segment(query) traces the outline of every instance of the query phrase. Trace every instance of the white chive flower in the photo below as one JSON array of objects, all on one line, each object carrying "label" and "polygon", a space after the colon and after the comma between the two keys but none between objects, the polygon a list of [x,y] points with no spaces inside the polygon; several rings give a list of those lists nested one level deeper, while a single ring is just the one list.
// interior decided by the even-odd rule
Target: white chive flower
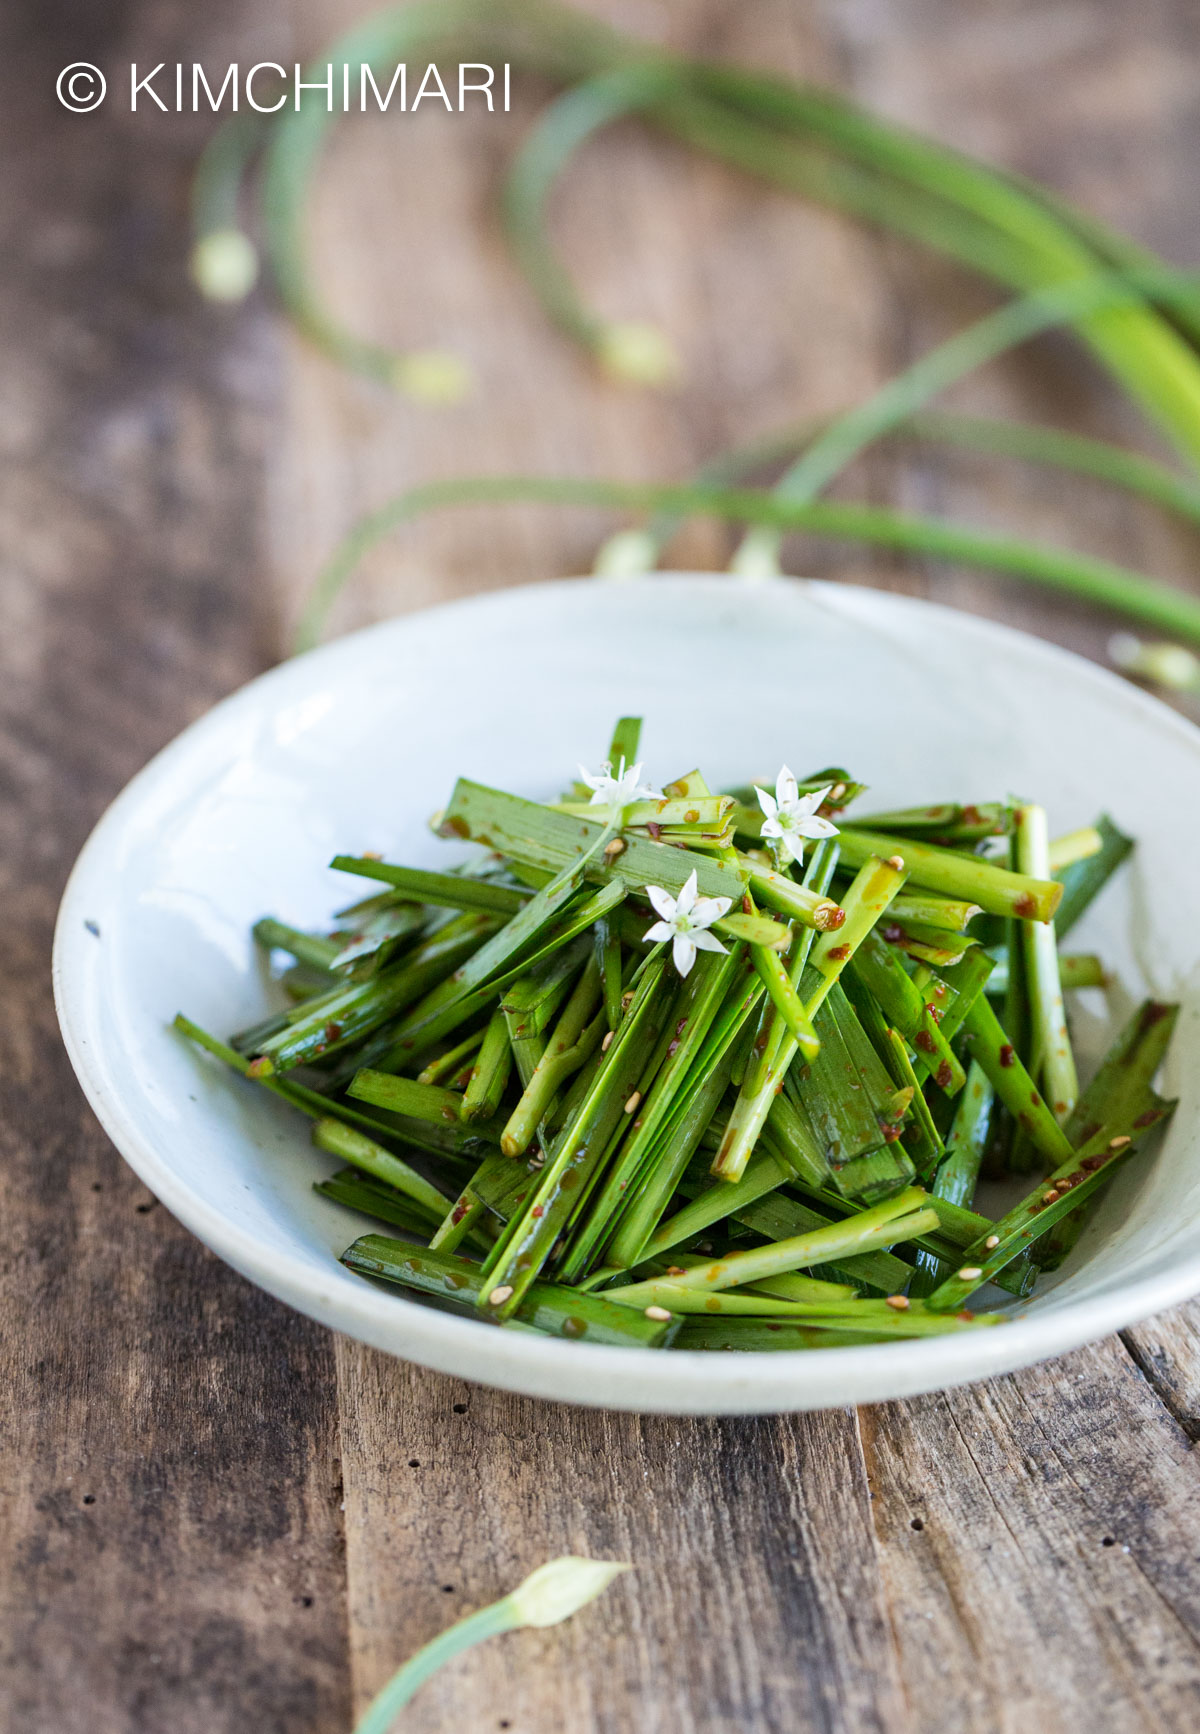
[{"label": "white chive flower", "polygon": [[708,930],[713,922],[725,915],[733,901],[727,897],[701,897],[697,895],[697,875],[694,869],[676,899],[660,886],[646,885],[646,894],[660,918],[643,936],[645,940],[655,942],[673,940],[673,960],[680,977],[687,977],[694,963],[698,950],[724,952],[728,949]]},{"label": "white chive flower", "polygon": [[774,798],[759,786],[755,789],[765,818],[761,828],[761,837],[772,840],[783,862],[802,859],[803,840],[827,838],[838,834],[838,828],[827,820],[819,816],[817,811],[830,792],[832,785],[803,796],[799,795],[796,778],[786,765],[778,773]]},{"label": "white chive flower", "polygon": [[599,774],[593,776],[580,764],[580,779],[593,791],[589,805],[602,806],[612,811],[621,809],[640,799],[653,800],[662,798],[661,792],[641,783],[642,763],[638,763],[627,769],[625,757],[621,757],[615,778],[612,774],[611,761],[606,763]]}]

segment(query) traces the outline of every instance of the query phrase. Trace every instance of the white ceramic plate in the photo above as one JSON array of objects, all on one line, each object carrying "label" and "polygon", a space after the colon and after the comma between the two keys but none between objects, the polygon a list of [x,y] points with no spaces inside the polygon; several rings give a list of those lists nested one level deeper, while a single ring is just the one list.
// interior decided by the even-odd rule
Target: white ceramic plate
[{"label": "white ceramic plate", "polygon": [[[264,675],[185,732],[134,779],[92,833],[64,895],[55,944],[55,987],[66,1045],[91,1104],[120,1151],[161,1201],[215,1252],[256,1283],[316,1319],[406,1359],[510,1389],[587,1404],[682,1413],[779,1411],[893,1398],[1017,1368],[1100,1336],[1200,1291],[1200,994],[1200,731],[1097,667],[1026,636],[932,605],[858,588],[666,574],[633,586],[583,580],[528,586],[409,616],[341,640]],[[1122,1173],[1069,1265],[1012,1322],[991,1331],[910,1343],[776,1354],[650,1353],[540,1339],[440,1313],[349,1274],[336,1257],[366,1223],[311,1191],[331,1163],[309,1146],[306,1125],[274,1099],[197,1055],[167,1028],[177,1008],[221,1034],[261,1016],[267,992],[247,930],[264,912],[313,927],[355,896],[354,883],[324,865],[337,850],[436,865],[452,857],[425,827],[460,773],[540,798],[551,797],[579,761],[599,762],[617,714],[643,714],[646,773],[661,782],[699,763],[714,785],[772,776],[783,758],[798,771],[839,762],[870,783],[872,807],[1020,794],[1047,802],[1056,831],[1087,823],[1104,807],[1141,841],[1133,865],[1104,893],[1071,944],[1101,951],[1119,977],[1106,1008],[1097,994],[1080,1004],[1079,1041],[1093,1052],[1145,992],[1185,1002],[1167,1073],[1181,1106],[1154,1162]]]}]

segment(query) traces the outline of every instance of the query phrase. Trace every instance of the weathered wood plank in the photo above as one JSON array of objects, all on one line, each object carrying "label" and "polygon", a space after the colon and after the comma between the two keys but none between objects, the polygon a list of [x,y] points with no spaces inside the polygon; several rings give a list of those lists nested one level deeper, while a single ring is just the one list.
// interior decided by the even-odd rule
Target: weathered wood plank
[{"label": "weathered wood plank", "polygon": [[727,1734],[748,1728],[768,1734],[873,1734],[906,1728],[877,1574],[867,1496],[852,1412],[727,1422],[628,1417],[536,1403],[431,1375],[339,1339],[352,1664],[356,1700],[364,1703],[404,1656],[456,1616],[501,1594],[542,1561],[566,1551],[630,1560],[638,1569],[563,1628],[517,1634],[475,1652],[426,1688],[406,1713],[413,1734],[455,1726],[663,1734]]},{"label": "weathered wood plank", "polygon": [[[190,57],[204,38],[193,10],[128,4],[99,16],[85,5],[3,13],[0,59],[0,230],[6,277],[0,315],[0,834],[0,977],[5,983],[4,1063],[0,1070],[0,1385],[0,1724],[38,1734],[228,1734],[251,1727],[289,1734],[344,1727],[346,1642],[332,1355],[328,1336],[238,1279],[165,1215],[108,1146],[73,1082],[50,1005],[49,948],[58,891],[89,826],[131,773],[186,722],[260,667],[272,630],[258,579],[258,509],[270,412],[271,337],[260,314],[232,323],[204,317],[185,285],[182,213],[194,143],[187,116],[142,133],[119,108],[75,120],[54,103],[54,76],[71,58]],[[223,5],[209,19],[228,47],[239,8]]]},{"label": "weathered wood plank", "polygon": [[1194,1568],[1200,1544],[1195,1461],[1189,1442],[1115,1339],[1044,1366],[964,1390],[860,1411],[881,1564],[907,1699],[920,1709],[921,1727],[966,1734],[1023,1728],[1120,1734],[1139,1728],[1191,1728],[1200,1714],[1200,1597]]},{"label": "weathered wood plank", "polygon": [[1149,1383],[1153,1386],[1179,1426],[1193,1442],[1200,1440],[1200,1303],[1193,1302],[1121,1332],[1122,1340]]}]

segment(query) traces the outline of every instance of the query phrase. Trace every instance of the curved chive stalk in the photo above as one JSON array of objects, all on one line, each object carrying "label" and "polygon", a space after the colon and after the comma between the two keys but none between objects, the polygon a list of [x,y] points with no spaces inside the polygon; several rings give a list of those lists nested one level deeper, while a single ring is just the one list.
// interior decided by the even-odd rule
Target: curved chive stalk
[{"label": "curved chive stalk", "polygon": [[[266,250],[280,297],[297,328],[334,361],[424,403],[443,404],[459,401],[472,387],[471,371],[462,357],[444,350],[398,351],[349,331],[328,308],[309,268],[304,241],[304,214],[310,183],[335,115],[315,100],[290,110],[286,106],[271,128],[266,151],[262,200]],[[317,69],[323,73],[326,65],[369,68],[384,79],[400,60],[453,35],[465,25],[485,22],[484,9],[468,0],[447,0],[446,4],[390,8],[370,18],[340,39],[322,58]]]},{"label": "curved chive stalk", "polygon": [[[1082,435],[1029,424],[930,409],[916,412],[881,436],[960,448],[1007,457],[1100,480],[1169,511],[1189,523],[1200,523],[1200,487],[1145,455]],[[735,485],[782,460],[797,456],[834,423],[830,416],[791,425],[730,452],[698,470],[693,481],[700,487]],[[682,522],[677,518],[660,512],[643,530],[617,532],[598,551],[593,569],[598,576],[631,577],[651,571]],[[1154,673],[1138,665],[1142,648],[1137,640],[1121,634],[1109,646],[1115,662],[1128,672],[1156,678]],[[1164,646],[1174,657],[1173,667],[1185,657],[1183,685],[1200,685],[1199,663],[1180,647]]]},{"label": "curved chive stalk", "polygon": [[[1041,1063],[1030,1066],[1035,1078],[1039,1076],[1055,1117],[1061,1121],[1067,1118],[1078,1096],[1078,1080],[1064,1008],[1054,927],[1048,922],[1025,921],[1021,931],[1026,969],[1026,980],[1033,1022],[1032,1051]],[[1015,809],[1015,850],[1018,869],[1034,878],[1047,878],[1051,870],[1047,817],[1044,808],[1032,803]]]},{"label": "curved chive stalk", "polygon": [[297,629],[295,648],[302,651],[318,643],[333,602],[369,547],[425,511],[455,506],[513,503],[598,507],[635,511],[668,510],[681,517],[694,516],[794,530],[907,551],[1019,578],[1118,611],[1185,641],[1200,645],[1200,601],[1163,583],[1094,557],[889,510],[838,501],[787,502],[753,490],[655,486],[604,481],[491,477],[433,483],[411,490],[359,522],[334,552],[314,583]]},{"label": "curved chive stalk", "polygon": [[191,278],[208,299],[226,303],[244,300],[256,283],[259,269],[258,252],[241,225],[239,207],[242,185],[266,137],[266,121],[255,113],[235,116],[219,128],[201,154],[192,185],[193,246],[190,261]]},{"label": "curved chive stalk", "polygon": [[[1016,182],[929,140],[878,120],[831,92],[796,87],[736,68],[716,66],[698,68],[694,75],[701,88],[781,129],[817,138],[841,154],[923,192],[945,200],[957,213],[981,221],[1009,247],[1003,252],[1012,281],[1027,290],[1093,274],[1098,259],[1077,226],[1068,226],[1051,204],[1032,198]],[[1114,308],[1089,314],[1083,328],[1089,343],[1132,396],[1161,424],[1188,460],[1200,456],[1200,362],[1185,338],[1151,307]],[[1195,304],[1194,281],[1173,291]],[[1134,273],[1141,262],[1126,255],[1122,261]]]},{"label": "curved chive stalk", "polygon": [[591,354],[611,376],[628,383],[656,386],[672,383],[679,375],[680,365],[665,337],[652,326],[632,322],[606,323],[587,308],[545,236],[545,212],[548,199],[564,164],[592,134],[678,84],[679,74],[670,64],[655,61],[620,67],[589,80],[555,100],[527,136],[511,167],[502,193],[506,234],[515,256],[550,319]]},{"label": "curved chive stalk", "polygon": [[397,1714],[423,1683],[450,1660],[486,1638],[527,1626],[543,1627],[562,1622],[604,1591],[616,1576],[632,1568],[628,1564],[565,1556],[540,1567],[508,1596],[460,1620],[414,1654],[376,1696],[356,1726],[354,1734],[389,1734]]},{"label": "curved chive stalk", "polygon": [[[884,385],[873,396],[830,424],[790,467],[774,489],[781,499],[811,501],[872,443],[896,429],[950,385],[1031,338],[1064,323],[1076,323],[1104,308],[1142,300],[1138,285],[1122,275],[1100,274],[1042,290],[1009,304],[938,346]],[[745,539],[731,563],[731,570],[753,575],[777,574],[781,532],[758,528]]]}]

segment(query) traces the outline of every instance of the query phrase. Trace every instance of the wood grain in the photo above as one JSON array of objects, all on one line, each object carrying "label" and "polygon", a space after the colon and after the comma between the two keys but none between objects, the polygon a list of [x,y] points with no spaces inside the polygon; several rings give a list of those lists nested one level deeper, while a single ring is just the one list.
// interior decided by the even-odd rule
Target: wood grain
[{"label": "wood grain", "polygon": [[263,457],[273,409],[272,333],[261,315],[232,327],[198,316],[183,275],[183,204],[195,139],[166,130],[149,140],[117,113],[69,122],[52,100],[55,73],[72,58],[136,57],[196,38],[191,10],[128,6],[97,22],[83,5],[25,22],[4,11],[0,111],[6,173],[0,180],[5,285],[0,314],[0,542],[6,551],[0,585],[0,968],[8,1034],[0,1077],[0,1182],[4,1227],[0,1275],[0,1725],[34,1734],[326,1730],[346,1724],[343,1564],[332,1345],[326,1334],[247,1286],[174,1223],[117,1158],[80,1098],[58,1038],[49,993],[49,947],[57,898],[72,858],[101,809],[142,762],[192,717],[262,667],[270,638],[258,549]]},{"label": "wood grain", "polygon": [[355,1696],[369,1698],[402,1655],[434,1634],[449,1616],[493,1597],[545,1559],[566,1551],[630,1560],[637,1568],[596,1606],[564,1627],[515,1635],[457,1665],[412,1703],[407,1722],[415,1734],[456,1725],[695,1734],[744,1729],[893,1731],[906,1726],[892,1658],[853,1411],[749,1420],[700,1421],[614,1415],[538,1403],[421,1372],[345,1342],[338,1352],[347,1494],[347,1557]]},{"label": "wood grain", "polygon": [[[870,1411],[709,1423],[593,1414],[462,1385],[333,1338],[251,1290],[181,1232],[118,1162],[73,1088],[54,1030],[45,974],[57,891],[87,827],[127,776],[186,721],[279,654],[319,561],[359,514],[415,480],[490,470],[680,478],[730,443],[850,402],[994,301],[955,269],[743,181],[629,124],[588,147],[553,212],[563,254],[606,314],[660,320],[688,365],[677,393],[637,393],[606,384],[543,321],[503,250],[494,212],[499,173],[545,93],[518,81],[512,117],[421,116],[340,127],[317,189],[310,237],[331,297],[364,329],[396,343],[456,345],[478,370],[476,397],[437,415],[337,373],[276,322],[263,295],[235,316],[201,310],[184,285],[186,188],[204,117],[63,116],[48,93],[66,61],[294,59],[363,14],[364,0],[223,0],[207,9],[131,0],[104,10],[65,0],[0,17],[0,138],[16,171],[0,179],[0,676],[0,969],[10,1009],[0,1094],[0,1366],[8,1399],[0,1436],[0,1721],[41,1734],[338,1732],[410,1649],[563,1549],[631,1559],[638,1570],[568,1626],[490,1644],[425,1690],[404,1725],[601,1734],[917,1734],[1105,1734],[1194,1728],[1198,1721],[1200,1304],[1013,1378]],[[610,21],[680,47],[838,83],[887,113],[1050,182],[1183,261],[1200,218],[1194,97],[1200,25],[1187,0],[1063,0],[1051,10],[1033,0],[595,0]],[[887,450],[866,460],[846,485],[871,497],[1071,543],[1194,583],[1191,537],[1103,492],[1002,464]],[[337,629],[476,589],[586,568],[610,518],[522,509],[429,519],[374,553],[338,610]],[[1109,623],[1075,607],[965,573],[799,539],[788,549],[796,569],[927,593],[1102,656]],[[1075,346],[1043,340],[960,391],[961,405],[1153,443]],[[720,566],[731,536],[709,526],[680,537],[678,560]]]}]

